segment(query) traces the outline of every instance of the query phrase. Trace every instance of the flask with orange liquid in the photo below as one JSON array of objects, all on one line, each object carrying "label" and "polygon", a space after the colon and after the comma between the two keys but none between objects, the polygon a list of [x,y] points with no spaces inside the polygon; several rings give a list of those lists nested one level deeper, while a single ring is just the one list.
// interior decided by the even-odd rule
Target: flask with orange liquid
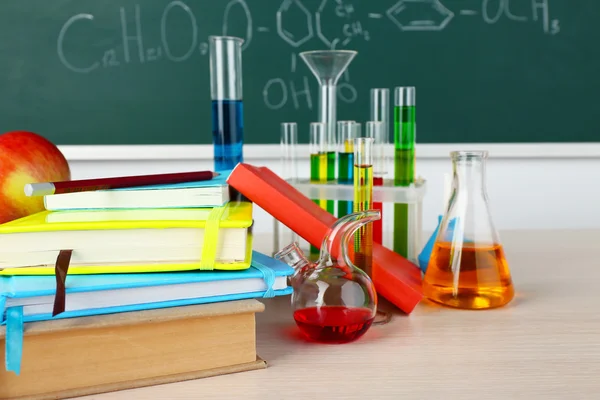
[{"label": "flask with orange liquid", "polygon": [[485,165],[488,153],[484,151],[456,151],[450,153],[453,166],[453,180],[450,198],[435,241],[423,282],[423,291],[425,296],[433,301],[447,306],[464,309],[486,309],[504,306],[514,298],[514,288],[509,268],[499,236],[494,226],[489,209],[486,185]]}]

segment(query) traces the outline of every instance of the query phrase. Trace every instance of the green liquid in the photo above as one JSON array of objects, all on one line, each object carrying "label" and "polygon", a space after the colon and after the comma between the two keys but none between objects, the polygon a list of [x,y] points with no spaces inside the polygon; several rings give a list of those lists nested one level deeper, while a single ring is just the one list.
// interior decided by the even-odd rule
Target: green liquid
[{"label": "green liquid", "polygon": [[[354,154],[351,152],[349,153],[341,152],[338,155],[338,184],[353,184],[353,172],[354,164],[353,166]],[[354,202],[350,201],[338,200],[337,214],[338,218],[339,218],[352,213],[353,211],[353,203]]]},{"label": "green liquid", "polygon": [[327,180],[330,181],[336,180],[335,179],[336,156],[336,152],[332,151],[326,153],[327,163]]},{"label": "green liquid", "polygon": [[394,170],[394,182],[396,186],[408,186],[414,182],[415,170],[415,152],[414,148],[410,149],[395,149]]},{"label": "green liquid", "polygon": [[[327,152],[325,153],[319,153],[311,154],[310,159],[310,178],[312,183],[324,183],[335,180],[335,170],[336,152]],[[313,199],[314,202],[333,215],[335,215],[335,200],[329,200]],[[320,250],[316,247],[312,245],[310,247],[310,253],[311,257],[318,256]]]},{"label": "green liquid", "polygon": [[414,149],[416,132],[415,106],[396,106],[394,109],[394,139],[395,149]]},{"label": "green liquid", "polygon": [[[336,152],[332,151],[326,153],[326,181],[330,182],[335,180],[336,164]],[[325,200],[325,209],[334,216],[335,214],[335,200]]]},{"label": "green liquid", "polygon": [[[396,186],[407,186],[414,182],[415,176],[415,147],[416,131],[415,106],[396,106],[394,109],[394,142],[395,148],[394,171],[394,182]],[[394,231],[393,250],[404,257],[408,257],[408,245],[409,241],[408,222],[409,213],[407,204],[394,204]]]}]

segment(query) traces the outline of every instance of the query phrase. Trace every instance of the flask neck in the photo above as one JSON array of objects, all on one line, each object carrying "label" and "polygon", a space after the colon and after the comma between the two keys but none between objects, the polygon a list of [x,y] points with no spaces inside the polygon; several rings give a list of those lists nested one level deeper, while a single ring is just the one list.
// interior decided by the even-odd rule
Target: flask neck
[{"label": "flask neck", "polygon": [[481,151],[466,151],[462,152],[452,152],[454,180],[454,190],[471,195],[480,195],[487,198],[486,179],[486,164],[487,152]]},{"label": "flask neck", "polygon": [[275,254],[274,258],[279,260],[283,262],[292,267],[295,271],[294,275],[306,272],[307,267],[311,266],[311,263],[306,257],[296,242],[290,244]]}]

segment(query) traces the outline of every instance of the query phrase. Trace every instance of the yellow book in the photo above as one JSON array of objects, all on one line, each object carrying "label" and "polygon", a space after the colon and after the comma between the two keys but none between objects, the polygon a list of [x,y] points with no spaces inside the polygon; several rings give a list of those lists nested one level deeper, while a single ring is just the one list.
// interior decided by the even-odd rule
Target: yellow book
[{"label": "yellow book", "polygon": [[37,275],[54,274],[54,267],[60,250],[73,250],[68,274],[131,273],[158,272],[192,270],[238,270],[250,267],[252,248],[252,202],[231,202],[221,207],[185,209],[129,209],[45,211],[0,225],[0,275]]}]

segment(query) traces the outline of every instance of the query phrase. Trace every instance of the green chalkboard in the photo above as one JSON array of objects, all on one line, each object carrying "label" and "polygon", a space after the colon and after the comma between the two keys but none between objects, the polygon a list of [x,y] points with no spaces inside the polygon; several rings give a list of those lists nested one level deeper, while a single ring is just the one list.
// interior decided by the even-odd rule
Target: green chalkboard
[{"label": "green chalkboard", "polygon": [[152,0],[4,0],[0,5],[0,131],[26,129],[39,132],[58,144],[211,144],[208,36],[226,34],[244,38],[243,67],[245,143],[278,143],[280,122],[298,121],[300,142],[308,141],[308,123],[318,120],[318,83],[298,55],[300,51],[332,48],[357,50],[358,54],[338,85],[338,119],[368,120],[370,87],[417,86],[418,141],[424,143],[473,142],[594,142],[600,139],[600,47],[600,0]]}]

